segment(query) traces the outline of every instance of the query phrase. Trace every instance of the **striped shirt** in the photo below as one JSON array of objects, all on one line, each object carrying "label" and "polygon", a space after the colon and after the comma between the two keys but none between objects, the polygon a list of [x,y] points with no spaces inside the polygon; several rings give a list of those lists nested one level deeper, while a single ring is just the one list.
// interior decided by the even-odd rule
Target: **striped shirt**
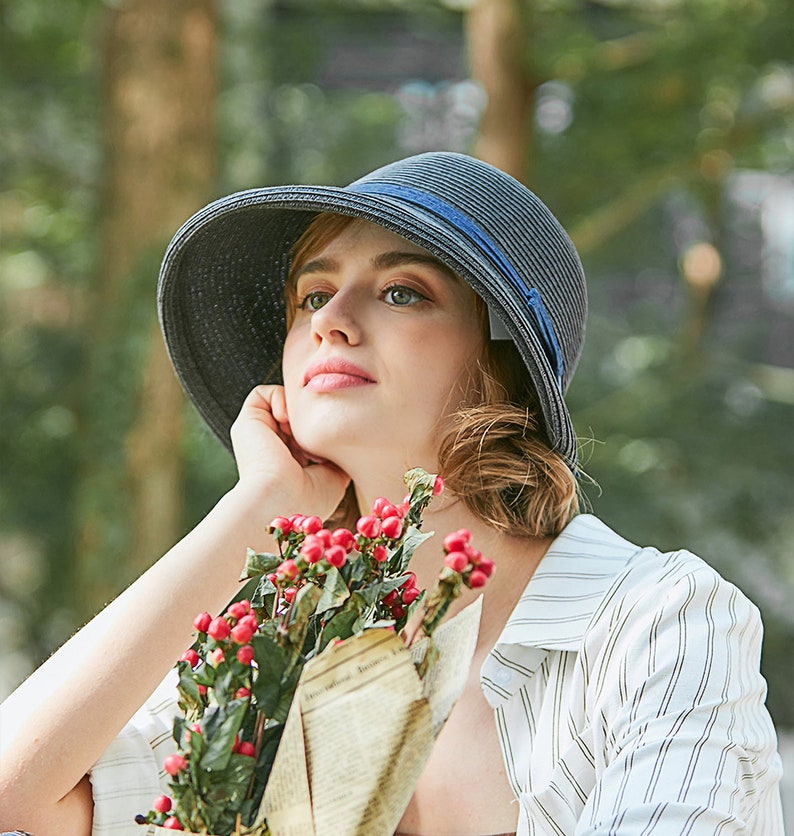
[{"label": "striped shirt", "polygon": [[581,515],[569,524],[544,557],[483,666],[481,676],[484,693],[493,710],[510,783],[520,803],[519,836],[621,834],[749,834],[783,836],[779,782],[782,771],[774,729],[764,705],[766,685],[759,672],[762,631],[758,609],[697,556],[683,550],[666,554],[630,544],[591,515]]},{"label": "striped shirt", "polygon": [[[509,780],[520,805],[518,836],[575,836],[662,834],[783,836],[778,782],[782,771],[773,726],[764,706],[766,686],[759,673],[761,626],[758,610],[733,586],[688,551],[664,554],[627,543],[592,515],[580,515],[569,524],[544,557],[483,666],[481,676],[484,695],[493,708]],[[168,790],[169,777],[162,768],[164,758],[176,749],[171,735],[176,706],[176,678],[170,674],[107,750],[90,772],[95,804],[93,836],[140,836],[142,830],[132,819],[149,809],[155,796]]]}]

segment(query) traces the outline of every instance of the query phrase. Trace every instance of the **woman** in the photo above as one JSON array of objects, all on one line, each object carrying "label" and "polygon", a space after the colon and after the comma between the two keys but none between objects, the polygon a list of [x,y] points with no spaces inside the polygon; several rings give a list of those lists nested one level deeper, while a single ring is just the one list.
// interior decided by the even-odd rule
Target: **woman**
[{"label": "woman", "polygon": [[[449,490],[425,518],[428,529],[444,532],[466,527],[499,568],[485,592],[480,636],[468,685],[441,734],[399,830],[423,836],[549,833],[782,833],[774,730],[763,704],[766,687],[759,673],[760,622],[753,604],[687,551],[664,555],[629,544],[592,516],[577,514],[577,446],[564,396],[581,348],[586,304],[582,268],[567,235],[539,199],[503,172],[460,154],[435,153],[402,160],[344,188],[282,187],[232,195],[205,208],[179,230],[164,259],[158,296],[164,336],[177,372],[202,417],[236,456],[240,479],[207,518],[30,677],[4,705],[0,783],[0,826],[27,828],[38,835],[136,833],[129,817],[149,805],[168,743],[172,697],[156,697],[121,731],[189,643],[196,611],[219,612],[234,594],[245,548],[266,549],[265,527],[279,513],[349,516],[379,496],[400,496],[402,472],[416,464],[444,475]],[[438,570],[433,540],[417,552],[412,567],[425,587]]]}]

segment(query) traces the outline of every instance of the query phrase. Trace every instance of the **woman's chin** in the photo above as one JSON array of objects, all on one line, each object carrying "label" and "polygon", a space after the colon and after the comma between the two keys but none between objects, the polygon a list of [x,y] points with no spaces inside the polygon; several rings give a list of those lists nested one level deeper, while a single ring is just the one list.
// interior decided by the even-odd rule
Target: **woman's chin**
[{"label": "woman's chin", "polygon": [[296,431],[293,426],[292,430],[294,440],[300,448],[312,461],[327,462],[334,464],[344,469],[343,459],[347,458],[344,453],[357,446],[355,440],[338,433],[331,434],[313,432],[309,433]]}]

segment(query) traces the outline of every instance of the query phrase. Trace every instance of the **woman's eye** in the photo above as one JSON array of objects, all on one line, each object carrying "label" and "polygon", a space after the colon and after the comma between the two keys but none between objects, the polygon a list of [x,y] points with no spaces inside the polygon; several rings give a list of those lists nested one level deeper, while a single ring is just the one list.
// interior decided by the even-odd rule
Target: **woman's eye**
[{"label": "woman's eye", "polygon": [[328,301],[330,298],[330,294],[326,292],[312,292],[303,297],[299,305],[299,309],[307,310],[311,312],[316,311],[323,307]]},{"label": "woman's eye", "polygon": [[404,286],[396,285],[386,289],[384,296],[385,300],[390,304],[397,306],[407,306],[426,299],[426,297],[414,289]]}]

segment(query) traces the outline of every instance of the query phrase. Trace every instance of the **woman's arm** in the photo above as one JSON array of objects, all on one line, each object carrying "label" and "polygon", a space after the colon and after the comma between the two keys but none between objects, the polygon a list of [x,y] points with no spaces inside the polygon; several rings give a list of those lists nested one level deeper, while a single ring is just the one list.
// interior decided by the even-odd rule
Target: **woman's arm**
[{"label": "woman's arm", "polygon": [[39,836],[90,833],[91,798],[84,775],[135,712],[192,641],[192,620],[198,611],[219,612],[236,592],[247,548],[267,548],[266,526],[275,514],[298,511],[328,516],[342,496],[348,478],[330,464],[309,465],[291,441],[280,387],[260,387],[251,393],[232,432],[240,479],[201,523],[52,656],[4,702],[0,715],[0,829],[24,828]]}]

